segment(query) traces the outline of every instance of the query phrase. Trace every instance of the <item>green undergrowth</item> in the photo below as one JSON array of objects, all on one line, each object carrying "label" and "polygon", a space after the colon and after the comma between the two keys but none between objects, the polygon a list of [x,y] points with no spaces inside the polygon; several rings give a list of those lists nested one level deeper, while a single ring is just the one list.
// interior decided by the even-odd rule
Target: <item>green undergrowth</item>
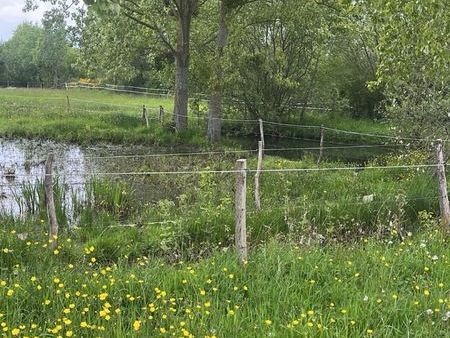
[{"label": "green undergrowth", "polygon": [[[236,174],[225,172],[233,169],[236,155],[222,158],[194,160],[185,157],[147,160],[136,171],[147,172],[168,171],[175,166],[178,171],[226,171],[222,173],[209,173],[174,175],[139,175],[123,180],[95,180],[87,182],[82,193],[77,194],[62,182],[55,184],[57,210],[61,231],[75,234],[105,250],[99,257],[104,262],[116,262],[123,253],[135,257],[145,254],[171,261],[178,259],[193,260],[208,256],[217,249],[230,247],[234,240],[234,195]],[[254,171],[249,172],[247,179],[247,229],[250,246],[257,246],[279,236],[301,242],[348,243],[358,239],[372,237],[380,238],[394,234],[400,238],[404,238],[419,227],[419,213],[425,212],[435,218],[439,210],[436,180],[431,168],[389,169],[378,169],[370,167],[426,163],[426,157],[418,152],[400,157],[388,156],[369,163],[367,169],[337,162],[323,162],[319,172],[313,158],[297,161],[291,161],[275,157],[265,157],[264,169],[308,169],[313,171],[283,172],[263,172],[261,179],[261,211],[256,208],[254,198]],[[19,202],[23,211],[29,215],[28,228],[46,221],[42,195],[26,195]],[[124,236],[130,236],[130,247],[120,245]],[[249,158],[248,168],[256,168],[256,159]],[[335,168],[349,168],[349,170],[335,170]]]}]

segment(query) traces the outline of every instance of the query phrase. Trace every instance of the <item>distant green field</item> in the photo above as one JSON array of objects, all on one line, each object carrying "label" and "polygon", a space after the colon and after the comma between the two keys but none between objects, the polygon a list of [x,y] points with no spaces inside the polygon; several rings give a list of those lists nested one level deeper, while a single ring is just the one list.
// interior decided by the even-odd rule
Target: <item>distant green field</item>
[{"label": "distant green field", "polygon": [[[39,138],[82,143],[108,142],[119,143],[147,143],[151,144],[168,143],[176,143],[186,138],[191,138],[184,134],[176,135],[169,129],[170,115],[166,116],[166,126],[161,126],[158,120],[160,104],[169,113],[173,107],[171,98],[158,98],[129,94],[121,94],[90,90],[74,89],[68,90],[12,89],[1,89],[0,94],[0,135],[7,137]],[[142,114],[143,104],[147,107],[150,120],[150,128],[145,127],[142,120]],[[69,98],[69,107],[67,101],[67,94]],[[192,136],[190,141],[195,142]]]},{"label": "distant green field", "polygon": [[27,89],[13,88],[11,89],[0,89],[0,99],[2,103],[11,103],[36,105],[49,104],[53,103],[54,106],[66,109],[66,96],[69,95],[72,107],[76,109],[80,109],[91,107],[101,110],[107,110],[108,105],[111,105],[110,110],[116,105],[122,105],[124,109],[130,110],[134,108],[139,109],[145,104],[148,107],[158,108],[162,104],[166,110],[170,111],[173,107],[173,101],[171,97],[154,97],[141,94],[121,93],[110,91],[90,89],[81,89],[71,88],[67,90],[41,89]]},{"label": "distant green field", "polygon": [[[207,113],[204,109],[200,116],[191,112],[189,131],[175,135],[170,125],[173,107],[173,97],[153,97],[141,94],[131,94],[88,89],[53,90],[43,89],[0,89],[0,136],[13,137],[41,138],[82,143],[94,143],[100,141],[118,143],[139,143],[157,145],[169,144],[174,145],[179,144],[206,145]],[[297,124],[324,126],[367,133],[384,134],[389,132],[389,124],[363,119],[354,119],[336,114],[322,113],[308,113],[303,121],[298,121],[291,117],[286,122]],[[319,139],[318,128],[308,129],[285,126],[278,126],[265,124],[267,135],[280,135],[288,139]],[[251,135],[259,131],[257,123],[253,124],[225,121],[224,126],[224,134],[236,137]],[[379,143],[385,139],[353,135],[331,131],[327,133],[326,140],[330,142],[361,143]],[[150,129],[144,126],[141,118],[143,104],[147,107],[150,120]],[[158,121],[160,105],[166,110],[165,126],[161,127]],[[248,118],[237,112],[225,112],[225,118],[237,119]],[[66,99],[69,95],[69,105]]]}]

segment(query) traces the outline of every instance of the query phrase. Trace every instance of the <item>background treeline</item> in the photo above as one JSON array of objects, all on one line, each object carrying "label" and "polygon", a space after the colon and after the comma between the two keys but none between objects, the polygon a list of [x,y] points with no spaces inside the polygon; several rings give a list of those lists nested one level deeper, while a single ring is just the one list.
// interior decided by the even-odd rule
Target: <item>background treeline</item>
[{"label": "background treeline", "polygon": [[43,18],[41,26],[25,23],[18,26],[10,40],[0,44],[0,80],[4,85],[5,83],[17,86],[34,86],[41,84],[47,87],[57,86],[66,81],[79,75],[79,71],[74,65],[78,56],[78,49],[73,47],[69,39],[69,32],[66,26],[65,19],[63,15],[57,12],[50,12]]},{"label": "background treeline", "polygon": [[[0,81],[40,81],[49,86],[81,78],[89,78],[101,83],[171,89],[174,94],[174,125],[179,132],[188,127],[188,100],[208,98],[208,137],[217,142],[221,133],[221,117],[225,114],[242,117],[276,119],[301,122],[306,112],[312,108],[323,108],[334,114],[344,113],[353,117],[389,117],[399,134],[415,137],[449,137],[450,56],[448,44],[450,40],[450,3],[430,0],[389,2],[379,1],[361,1],[235,0],[142,0],[125,1],[109,0],[84,1],[85,6],[73,7],[80,0],[26,0],[29,9],[41,2],[51,2],[55,7],[43,18],[42,27],[25,24],[19,27],[12,38],[0,46]],[[69,17],[69,26],[63,21]]]},{"label": "background treeline", "polygon": [[[243,110],[252,116],[276,117],[294,109],[301,114],[306,110],[297,107],[313,106],[348,112],[356,116],[376,117],[377,107],[382,97],[380,91],[370,92],[365,83],[375,79],[376,57],[366,41],[343,27],[336,26],[336,17],[332,10],[312,2],[305,2],[287,1],[254,2],[233,10],[227,16],[228,41],[223,57],[225,105]],[[104,83],[161,88],[173,88],[175,75],[174,58],[153,32],[123,16],[103,16],[92,10],[80,9],[75,15],[69,27],[65,24],[63,15],[55,11],[47,14],[40,27],[26,23],[19,26],[10,40],[0,45],[0,81],[24,84],[28,82],[42,82],[47,86],[53,86],[82,77],[95,79]],[[209,94],[214,85],[215,52],[219,11],[215,0],[204,4],[195,16],[191,36],[190,93]]]}]

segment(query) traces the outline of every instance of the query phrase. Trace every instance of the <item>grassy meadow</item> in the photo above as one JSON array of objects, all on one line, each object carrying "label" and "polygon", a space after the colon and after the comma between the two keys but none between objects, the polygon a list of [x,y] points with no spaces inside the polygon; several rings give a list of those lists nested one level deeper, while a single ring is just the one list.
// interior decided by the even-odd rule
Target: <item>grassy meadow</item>
[{"label": "grassy meadow", "polygon": [[403,337],[448,337],[450,311],[448,238],[436,231],[425,229],[436,225],[424,222],[424,232],[401,241],[395,237],[390,240],[366,240],[351,246],[329,245],[318,247],[299,246],[275,240],[253,249],[250,261],[243,267],[238,265],[232,251],[217,251],[211,256],[196,262],[179,261],[171,263],[145,255],[133,258],[123,256],[116,262],[99,262],[97,258],[100,248],[87,242],[83,243],[73,234],[59,238],[60,244],[56,250],[49,251],[47,241],[41,237],[30,236],[24,240],[18,238],[19,233],[13,229],[4,227],[2,231],[3,244],[0,256],[2,263],[10,260],[11,268],[3,271],[0,282],[0,316],[1,328],[3,336],[37,337],[41,336],[60,337],[230,337]]},{"label": "grassy meadow", "polygon": [[[55,90],[39,89],[0,89],[0,135],[4,137],[15,137],[38,138],[81,143],[91,143],[100,142],[163,145],[190,144],[194,146],[208,147],[206,140],[206,123],[207,113],[203,111],[198,115],[191,111],[190,130],[177,135],[171,125],[173,105],[173,99],[166,97],[157,98],[140,94],[132,94],[84,89]],[[294,116],[287,117],[285,122],[291,122],[295,124],[312,125],[371,133],[389,134],[389,128],[387,124],[364,119],[357,120],[335,114],[321,113],[319,114],[307,114],[302,122]],[[265,125],[267,135],[281,136],[290,139],[319,139],[320,131],[293,127]],[[224,134],[230,136],[254,135],[260,131],[257,123],[252,124],[235,122],[224,122]],[[328,132],[326,141],[383,143],[384,139]],[[144,127],[141,116],[143,104],[148,108],[150,120],[150,128]],[[166,112],[165,123],[162,127],[159,120],[159,106],[163,106]],[[244,118],[238,113],[228,112],[224,118],[239,119]],[[70,109],[68,109],[66,94],[69,95]],[[225,146],[230,143],[224,140]]]},{"label": "grassy meadow", "polygon": [[[320,172],[264,172],[261,178],[262,210],[257,210],[253,199],[254,172],[247,173],[247,225],[250,258],[243,266],[239,264],[234,248],[234,195],[235,173],[168,175],[142,175],[125,179],[119,176],[98,177],[85,183],[83,199],[76,195],[61,177],[54,186],[60,234],[49,241],[46,233],[48,227],[42,184],[23,186],[19,200],[27,217],[19,218],[4,213],[0,215],[0,332],[6,337],[232,337],[447,337],[450,329],[450,248],[448,235],[442,229],[437,218],[439,210],[436,179],[432,168],[337,170],[331,168],[349,165],[342,161],[323,161]],[[208,148],[201,125],[183,134],[175,134],[166,126],[152,125],[148,130],[140,120],[142,103],[150,107],[164,105],[170,111],[171,100],[71,89],[71,111],[67,113],[65,91],[1,89],[0,94],[0,135],[4,137],[46,138],[81,143],[111,142],[177,146],[183,142]],[[143,158],[136,171],[196,171],[233,169],[239,154],[181,157]],[[389,133],[387,124],[328,115],[308,116],[305,124],[322,124],[334,128],[373,133]],[[368,166],[416,165],[430,162],[429,154],[413,150],[376,157],[367,162]],[[270,154],[264,158],[264,169],[317,169],[316,155],[309,155],[300,160],[290,160]],[[355,144],[377,141],[343,135],[333,141]],[[135,106],[135,110],[84,102],[75,103],[77,99]],[[308,134],[293,130],[284,130],[285,135],[296,137],[316,137]],[[64,205],[70,198],[74,222],[67,219]],[[257,160],[253,154],[248,156],[248,168],[255,168]],[[220,147],[233,147],[235,141],[225,141]],[[236,135],[234,129],[224,126],[231,135]]]}]

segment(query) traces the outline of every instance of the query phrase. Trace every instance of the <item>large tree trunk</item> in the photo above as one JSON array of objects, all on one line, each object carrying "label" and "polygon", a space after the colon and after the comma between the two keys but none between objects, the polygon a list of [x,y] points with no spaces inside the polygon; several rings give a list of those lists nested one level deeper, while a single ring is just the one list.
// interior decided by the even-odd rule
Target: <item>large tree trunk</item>
[{"label": "large tree trunk", "polygon": [[174,100],[174,116],[175,124],[177,131],[181,131],[187,129],[188,123],[188,84],[189,68],[189,64],[186,60],[186,56],[178,55],[177,54],[175,63],[176,63],[175,93]]},{"label": "large tree trunk", "polygon": [[175,55],[175,63],[176,67],[175,84],[174,109],[174,118],[177,131],[182,131],[188,128],[188,100],[189,96],[188,92],[189,70],[190,48],[190,30],[192,17],[197,5],[197,0],[178,0],[178,34]]},{"label": "large tree trunk", "polygon": [[212,142],[218,142],[221,137],[222,119],[221,121],[222,113],[223,87],[224,76],[224,72],[222,63],[224,54],[224,50],[228,41],[229,32],[226,21],[227,12],[227,8],[224,0],[222,0],[221,3],[216,52],[215,63],[215,72],[209,106],[208,135],[209,140]]}]

